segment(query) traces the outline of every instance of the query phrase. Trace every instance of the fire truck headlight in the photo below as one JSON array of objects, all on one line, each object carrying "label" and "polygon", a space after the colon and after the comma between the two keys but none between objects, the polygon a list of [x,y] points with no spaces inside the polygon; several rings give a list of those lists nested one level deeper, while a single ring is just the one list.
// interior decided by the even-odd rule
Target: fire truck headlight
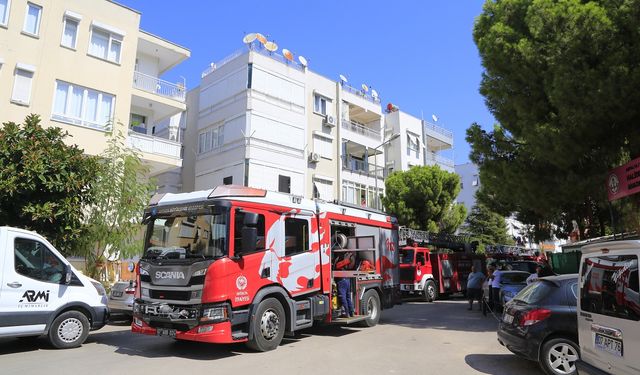
[{"label": "fire truck headlight", "polygon": [[145,269],[141,267],[140,266],[139,271],[140,275],[149,275],[149,272]]},{"label": "fire truck headlight", "polygon": [[216,307],[204,308],[202,316],[200,320],[202,322],[208,322],[223,321],[228,318],[228,311],[226,306],[218,306]]},{"label": "fire truck headlight", "polygon": [[150,297],[149,293],[149,289],[147,288],[141,288],[141,293],[142,297],[146,297],[148,298]]},{"label": "fire truck headlight", "polygon": [[207,270],[207,268],[206,268],[199,270],[193,273],[192,276],[202,276],[206,274]]}]

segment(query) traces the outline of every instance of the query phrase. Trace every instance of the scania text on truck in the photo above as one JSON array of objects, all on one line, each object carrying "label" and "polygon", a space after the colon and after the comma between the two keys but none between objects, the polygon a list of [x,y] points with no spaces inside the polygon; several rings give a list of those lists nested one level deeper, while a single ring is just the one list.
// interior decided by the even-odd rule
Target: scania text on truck
[{"label": "scania text on truck", "polygon": [[[147,227],[144,253],[137,267],[137,285],[132,332],[172,337],[176,339],[218,343],[246,342],[249,347],[259,351],[275,350],[285,335],[320,323],[359,324],[370,326],[377,324],[382,309],[391,307],[399,301],[398,256],[398,233],[395,219],[380,212],[349,206],[322,202],[254,188],[227,185],[204,191],[178,194],[163,194],[154,196],[144,215]],[[335,281],[345,278],[349,280],[352,300],[357,314],[353,317],[341,318],[335,295]],[[333,268],[339,259],[351,258],[350,266],[339,270]]]}]

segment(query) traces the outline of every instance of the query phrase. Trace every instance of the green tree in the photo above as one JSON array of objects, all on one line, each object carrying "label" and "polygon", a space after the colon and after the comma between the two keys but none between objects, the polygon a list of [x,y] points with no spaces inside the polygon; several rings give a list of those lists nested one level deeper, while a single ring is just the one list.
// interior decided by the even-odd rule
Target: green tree
[{"label": "green tree", "polygon": [[485,69],[480,88],[489,108],[500,125],[487,132],[475,123],[467,130],[467,141],[472,145],[471,160],[479,165],[481,178],[489,196],[497,201],[492,208],[519,213],[531,223],[538,225],[537,238],[548,236],[549,222],[565,225],[573,219],[595,234],[605,234],[609,219],[606,200],[605,179],[610,168],[638,155],[640,146],[640,91],[640,1],[520,0],[487,1],[475,25],[473,34]]},{"label": "green tree", "polygon": [[82,224],[84,220],[83,208],[93,202],[92,187],[96,179],[97,158],[83,154],[83,150],[74,145],[65,144],[69,134],[56,127],[45,128],[41,126],[39,116],[32,114],[26,117],[22,125],[11,122],[4,123],[0,129],[0,224],[35,230],[46,238],[63,253],[68,254],[82,235]]},{"label": "green tree", "polygon": [[513,239],[508,235],[506,222],[503,216],[495,212],[491,211],[488,207],[478,202],[472,209],[466,220],[465,231],[469,233],[474,241],[478,241],[482,246],[499,244],[510,245],[514,243]]},{"label": "green tree", "polygon": [[427,230],[432,232],[445,231],[451,234],[463,221],[466,214],[464,206],[452,203],[460,190],[460,180],[458,175],[441,170],[439,166],[415,166],[406,171],[392,173],[385,182],[386,188],[386,194],[382,200],[388,212],[396,216],[400,224],[417,229]]},{"label": "green tree", "polygon": [[98,265],[106,260],[107,254],[114,254],[118,253],[120,257],[126,258],[140,252],[142,248],[140,240],[142,213],[156,187],[155,182],[148,179],[149,168],[142,162],[137,152],[124,144],[124,137],[120,134],[110,134],[107,142],[108,146],[100,156],[102,161],[99,168],[97,182],[93,185],[95,198],[88,208],[89,213],[86,223],[86,242],[78,249],[79,255],[83,255],[87,261],[87,272],[94,277],[98,271]]}]

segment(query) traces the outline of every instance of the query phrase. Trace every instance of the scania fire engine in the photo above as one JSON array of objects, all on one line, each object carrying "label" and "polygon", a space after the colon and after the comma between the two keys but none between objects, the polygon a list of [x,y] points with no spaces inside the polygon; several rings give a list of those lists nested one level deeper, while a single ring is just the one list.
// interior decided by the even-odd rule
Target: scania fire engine
[{"label": "scania fire engine", "polygon": [[[218,343],[246,342],[253,349],[263,351],[275,349],[285,335],[320,323],[359,324],[370,326],[377,324],[382,309],[391,307],[399,301],[398,252],[398,229],[396,219],[380,212],[347,205],[328,203],[253,188],[226,185],[209,190],[178,194],[159,194],[153,197],[144,214],[144,222],[147,226],[143,256],[137,266],[137,285],[132,332],[153,335],[170,336],[176,339]],[[335,297],[334,279],[348,278],[356,316],[341,319]],[[338,259],[346,256],[353,260],[348,267],[339,270],[333,269]]]}]

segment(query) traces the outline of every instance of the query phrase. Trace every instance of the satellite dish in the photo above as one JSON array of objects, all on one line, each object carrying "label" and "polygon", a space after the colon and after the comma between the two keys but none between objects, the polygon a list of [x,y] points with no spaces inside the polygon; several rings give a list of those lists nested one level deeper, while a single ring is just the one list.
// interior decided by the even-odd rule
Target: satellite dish
[{"label": "satellite dish", "polygon": [[432,119],[435,121],[433,122],[437,122],[438,121],[438,117],[434,114],[432,114]]},{"label": "satellite dish", "polygon": [[264,43],[264,47],[270,52],[275,52],[278,48],[277,44],[274,42],[269,41],[269,42]]},{"label": "satellite dish", "polygon": [[347,79],[344,75],[340,74],[339,76],[341,81],[345,83],[349,81]]},{"label": "satellite dish", "polygon": [[379,95],[378,94],[376,90],[372,89],[371,90],[371,95],[372,97],[377,99]]},{"label": "satellite dish", "polygon": [[361,86],[364,92],[368,92],[369,90],[368,86],[366,84],[362,84]]},{"label": "satellite dish", "polygon": [[302,56],[298,56],[298,61],[299,61],[301,65],[306,67],[308,64],[307,59]]},{"label": "satellite dish", "polygon": [[256,33],[256,39],[260,41],[263,45],[267,43],[267,40],[265,36],[260,33]]},{"label": "satellite dish", "polygon": [[287,49],[282,49],[282,53],[286,60],[291,61],[293,61],[293,53]]},{"label": "satellite dish", "polygon": [[257,36],[257,34],[255,33],[251,33],[246,35],[245,35],[243,39],[243,43],[247,44],[251,44],[252,42],[256,40]]}]

